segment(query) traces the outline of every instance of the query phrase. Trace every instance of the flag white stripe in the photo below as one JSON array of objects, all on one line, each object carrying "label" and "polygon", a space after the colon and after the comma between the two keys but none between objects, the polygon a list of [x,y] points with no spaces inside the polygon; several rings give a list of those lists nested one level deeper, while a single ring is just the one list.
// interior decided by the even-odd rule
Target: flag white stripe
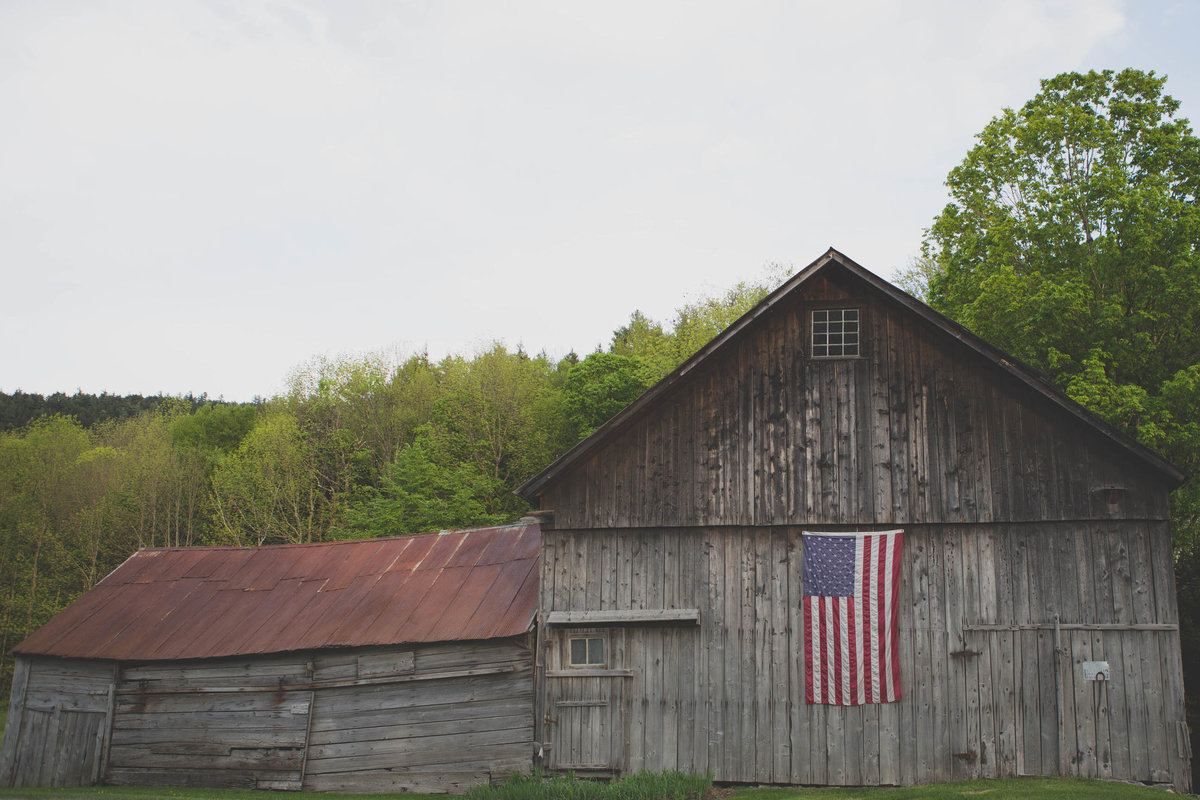
[{"label": "flag white stripe", "polygon": [[835,695],[836,687],[836,680],[834,672],[838,667],[835,657],[833,621],[833,597],[824,597],[825,613],[825,687],[826,703],[837,703]]},{"label": "flag white stripe", "polygon": [[871,628],[869,632],[871,657],[870,666],[871,695],[875,703],[880,701],[880,653],[878,609],[878,583],[877,574],[881,537],[873,536],[869,561],[872,575],[868,600],[870,610]]},{"label": "flag white stripe", "polygon": [[[886,552],[884,560],[884,573],[882,577],[884,586],[884,612],[883,620],[885,624],[891,619],[892,607],[893,560],[894,556],[895,536],[894,532],[884,536]],[[892,663],[892,636],[886,636],[884,644],[884,671],[886,676],[884,689],[886,696],[886,700],[890,702],[895,700],[894,683]]]},{"label": "flag white stripe", "polygon": [[856,540],[855,571],[855,579],[856,583],[852,601],[854,620],[855,657],[854,676],[856,687],[855,698],[858,705],[866,702],[864,675],[863,629],[863,604],[866,600],[862,595],[862,589],[864,570],[864,562],[865,552],[864,548],[866,537],[860,535]]},{"label": "flag white stripe", "polygon": [[823,683],[821,678],[823,637],[818,614],[817,602],[818,598],[806,596],[805,600],[809,605],[811,621],[811,652],[812,662],[811,666],[814,702],[823,702],[823,697],[822,691]]},{"label": "flag white stripe", "polygon": [[849,691],[850,667],[848,643],[849,639],[849,626],[848,622],[849,598],[840,596],[837,600],[838,612],[838,630],[840,658],[841,686],[841,695],[838,700],[844,705],[848,705],[850,700]]}]

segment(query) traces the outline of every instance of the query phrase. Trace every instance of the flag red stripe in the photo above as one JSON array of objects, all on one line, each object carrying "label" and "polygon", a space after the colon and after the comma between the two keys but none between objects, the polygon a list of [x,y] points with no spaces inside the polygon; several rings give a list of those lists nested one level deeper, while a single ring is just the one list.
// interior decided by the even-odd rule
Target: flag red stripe
[{"label": "flag red stripe", "polygon": [[805,676],[806,684],[806,702],[814,703],[813,671],[814,651],[813,645],[812,610],[812,597],[806,595],[803,599],[804,621]]},{"label": "flag red stripe", "polygon": [[885,660],[888,652],[887,641],[887,608],[886,585],[883,580],[886,573],[888,546],[887,537],[881,537],[876,567],[877,620],[877,634],[880,645],[880,651],[877,656],[877,670],[879,674],[880,696],[880,702],[886,702],[890,695],[890,686],[887,682],[888,672]]},{"label": "flag red stripe", "polygon": [[864,566],[861,593],[863,613],[864,673],[861,678],[864,683],[864,694],[865,702],[870,703],[875,702],[872,677],[876,671],[872,661],[871,632],[872,612],[870,600],[871,574],[871,567],[874,561],[872,548],[876,537],[866,536],[863,543],[864,553]]},{"label": "flag red stripe", "polygon": [[833,651],[831,660],[834,672],[834,703],[840,703],[846,688],[845,661],[846,646],[844,633],[845,615],[845,600],[841,598],[831,598],[831,606],[834,613],[832,625],[833,635]]},{"label": "flag red stripe", "polygon": [[892,682],[890,688],[892,700],[900,700],[900,669],[898,641],[898,623],[900,572],[900,558],[902,533],[898,532],[893,535],[891,567],[892,573],[890,607],[890,618]]}]

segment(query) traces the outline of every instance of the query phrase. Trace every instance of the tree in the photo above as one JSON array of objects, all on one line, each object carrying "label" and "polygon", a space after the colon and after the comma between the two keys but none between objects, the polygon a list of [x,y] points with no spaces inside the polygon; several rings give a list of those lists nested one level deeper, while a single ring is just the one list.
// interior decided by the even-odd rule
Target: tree
[{"label": "tree", "polygon": [[399,409],[408,424],[426,418],[390,466],[384,470],[379,485],[363,486],[346,508],[344,535],[391,535],[440,528],[491,524],[516,519],[528,507],[512,491],[575,441],[563,410],[561,383],[571,366],[570,358],[554,365],[544,356],[531,357],[523,351],[510,352],[500,343],[470,359],[450,357],[433,367],[424,360],[407,362],[393,382],[405,399]]},{"label": "tree", "polygon": [[563,389],[563,406],[568,418],[578,431],[578,438],[582,439],[642,394],[654,382],[655,368],[637,357],[598,352],[590,355],[569,370]]},{"label": "tree", "polygon": [[324,528],[322,524],[326,505],[318,485],[319,474],[312,446],[304,436],[295,418],[286,412],[264,414],[253,429],[244,438],[237,450],[224,457],[215,469],[212,480],[217,517],[229,540],[236,544],[303,543],[321,539]]},{"label": "tree", "polygon": [[[441,364],[446,390],[433,406],[430,423],[424,428],[434,461],[445,465],[469,463],[480,473],[513,489],[552,460],[562,448],[557,438],[563,427],[557,417],[561,416],[561,400],[550,381],[555,368],[543,355],[533,358],[519,349],[511,354],[501,343],[497,343],[471,360],[448,359]],[[505,506],[515,512],[524,508],[516,498],[504,498]]]},{"label": "tree", "polygon": [[[946,180],[952,199],[928,230],[922,254],[935,263],[928,283],[930,304],[987,339],[1042,370],[1077,401],[1193,472],[1200,463],[1200,447],[1192,414],[1200,402],[1200,226],[1200,144],[1186,120],[1176,116],[1180,104],[1162,91],[1166,78],[1126,68],[1123,72],[1066,73],[1043,81],[1041,91],[1018,111],[1006,109],[977,135],[977,143]],[[1190,485],[1173,496],[1176,543],[1189,546],[1197,537],[1197,491]]]},{"label": "tree", "polygon": [[486,525],[509,521],[511,514],[494,511],[497,498],[507,498],[512,489],[495,478],[482,473],[471,463],[438,464],[431,458],[428,441],[419,436],[414,443],[406,447],[390,467],[381,487],[368,489],[363,499],[349,508],[346,514],[347,533],[354,537],[392,536],[444,529]]},{"label": "tree", "polygon": [[764,280],[755,282],[740,281],[720,296],[704,297],[680,307],[676,312],[673,334],[675,345],[676,365],[683,362],[765,298],[787,276],[787,270],[779,265],[771,265]]},{"label": "tree", "polygon": [[632,314],[629,323],[614,332],[609,349],[611,354],[638,358],[645,366],[645,373],[650,385],[660,380],[762,300],[790,275],[790,269],[780,264],[770,264],[760,281],[740,281],[721,295],[703,296],[685,304],[676,310],[672,328],[668,330],[638,310]]}]

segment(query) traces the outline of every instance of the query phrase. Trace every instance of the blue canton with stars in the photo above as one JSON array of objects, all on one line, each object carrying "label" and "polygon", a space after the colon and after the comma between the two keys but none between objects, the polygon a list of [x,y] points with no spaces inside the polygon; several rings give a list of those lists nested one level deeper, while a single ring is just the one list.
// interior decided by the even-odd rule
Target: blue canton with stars
[{"label": "blue canton with stars", "polygon": [[852,536],[804,536],[804,596],[850,597],[855,595],[855,571],[856,537]]}]

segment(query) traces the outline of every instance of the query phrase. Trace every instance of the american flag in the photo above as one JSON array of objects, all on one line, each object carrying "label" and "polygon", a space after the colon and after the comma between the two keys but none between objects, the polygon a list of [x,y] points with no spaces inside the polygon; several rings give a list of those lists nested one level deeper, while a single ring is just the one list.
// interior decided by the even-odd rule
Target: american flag
[{"label": "american flag", "polygon": [[803,533],[804,579],[803,597],[806,686],[806,702],[839,705],[890,702],[900,699],[898,640],[898,607],[902,530],[862,533]]}]

